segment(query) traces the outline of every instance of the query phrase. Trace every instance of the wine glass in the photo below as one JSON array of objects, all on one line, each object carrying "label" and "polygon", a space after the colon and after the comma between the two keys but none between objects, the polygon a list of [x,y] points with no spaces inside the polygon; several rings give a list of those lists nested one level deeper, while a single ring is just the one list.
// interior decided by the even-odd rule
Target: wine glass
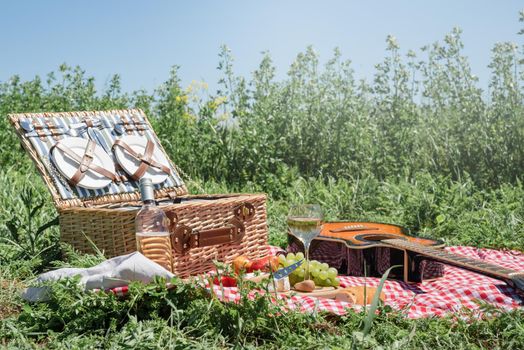
[{"label": "wine glass", "polygon": [[306,263],[307,261],[305,279],[309,279],[309,247],[312,240],[320,234],[322,219],[322,214],[320,205],[316,204],[306,204],[302,205],[296,205],[291,207],[288,214],[287,221],[290,233],[303,243],[304,247]]}]

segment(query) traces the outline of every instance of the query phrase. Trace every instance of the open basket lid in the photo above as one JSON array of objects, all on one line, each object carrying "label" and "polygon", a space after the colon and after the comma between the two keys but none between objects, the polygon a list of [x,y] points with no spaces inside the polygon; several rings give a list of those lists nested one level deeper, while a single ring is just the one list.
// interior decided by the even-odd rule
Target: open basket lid
[{"label": "open basket lid", "polygon": [[[94,111],[77,112],[10,114],[10,120],[21,140],[22,145],[27,151],[36,165],[50,191],[57,208],[77,207],[117,203],[140,200],[138,179],[155,166],[164,176],[157,176],[155,187],[155,196],[158,200],[187,194],[187,189],[179,174],[179,170],[167,155],[145,114],[139,109],[124,110]],[[104,188],[88,188],[81,182],[75,184],[68,175],[63,166],[57,165],[55,151],[65,145],[73,146],[76,142],[82,146],[90,144],[94,151],[94,160],[87,165],[91,173],[96,172],[96,163],[101,157],[110,162],[110,173],[115,175]],[[76,152],[83,159],[77,159],[79,169],[86,158]],[[127,158],[128,163],[127,168],[121,166],[122,158]],[[129,145],[124,141],[122,147],[122,140],[135,140]],[[140,140],[147,149],[140,149]],[[131,161],[136,161],[134,169]],[[62,147],[66,151],[71,151],[66,147]],[[113,147],[116,143],[119,147]]]}]

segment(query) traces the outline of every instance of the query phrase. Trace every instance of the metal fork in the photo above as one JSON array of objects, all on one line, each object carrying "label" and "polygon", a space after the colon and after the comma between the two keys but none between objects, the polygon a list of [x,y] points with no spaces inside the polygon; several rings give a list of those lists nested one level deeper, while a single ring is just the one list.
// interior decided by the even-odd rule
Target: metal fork
[{"label": "metal fork", "polygon": [[[63,135],[68,135],[74,137],[80,136],[87,131],[87,127],[84,123],[80,123],[72,124],[68,127],[61,127],[57,128],[60,132],[52,132],[48,130],[43,129],[37,132],[34,125],[30,122],[26,120],[21,120],[20,123],[21,127],[27,132],[23,135],[26,137],[54,136]],[[106,128],[110,128],[113,126],[106,120],[102,119],[100,124],[95,128],[102,129]]]},{"label": "metal fork", "polygon": [[70,128],[66,129],[59,129],[62,131],[56,132],[52,132],[48,130],[42,130],[38,132],[35,130],[28,132],[23,135],[26,137],[32,137],[49,136],[53,136],[68,135],[73,137],[77,137],[81,135],[87,131],[87,127],[86,129],[78,130],[73,128]]}]

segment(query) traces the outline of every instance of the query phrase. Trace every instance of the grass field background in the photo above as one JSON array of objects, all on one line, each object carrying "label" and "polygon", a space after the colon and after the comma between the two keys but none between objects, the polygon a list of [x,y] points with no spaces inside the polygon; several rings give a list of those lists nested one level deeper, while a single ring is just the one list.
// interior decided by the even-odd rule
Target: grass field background
[{"label": "grass field background", "polygon": [[262,191],[267,193],[271,244],[283,246],[286,240],[284,217],[291,203],[318,202],[324,207],[327,219],[375,220],[403,225],[420,235],[442,238],[447,243],[522,250],[524,246],[524,190],[521,178],[524,171],[524,65],[523,46],[512,43],[498,43],[491,52],[491,77],[488,88],[481,89],[464,53],[459,29],[455,29],[440,41],[426,46],[418,56],[412,51],[401,50],[393,37],[387,37],[385,59],[377,65],[373,81],[356,80],[350,61],[344,61],[336,49],[327,64],[321,66],[312,47],[298,54],[285,79],[274,80],[275,68],[267,54],[250,77],[235,75],[233,57],[225,46],[219,53],[219,65],[223,78],[218,92],[208,91],[205,84],[197,82],[182,88],[174,66],[167,80],[152,94],[141,91],[122,93],[119,76],[114,76],[103,91],[95,91],[93,79],[79,67],[62,66],[47,76],[24,81],[16,76],[0,84],[0,343],[13,348],[51,347],[58,348],[112,347],[165,348],[263,347],[272,348],[378,348],[524,348],[523,311],[501,314],[483,304],[487,315],[499,315],[475,322],[449,319],[407,320],[401,312],[382,309],[370,334],[364,337],[361,332],[365,315],[353,312],[344,317],[292,312],[275,317],[276,310],[267,299],[227,306],[204,297],[195,286],[182,284],[173,292],[157,286],[133,285],[129,298],[122,300],[107,294],[84,294],[70,280],[54,284],[50,303],[29,306],[16,295],[29,278],[42,271],[59,266],[90,266],[102,260],[101,256],[81,255],[59,241],[58,228],[39,229],[56,216],[49,194],[7,121],[7,113],[22,112],[94,110],[137,107],[144,109],[172,160],[182,168],[191,193],[245,192]]}]

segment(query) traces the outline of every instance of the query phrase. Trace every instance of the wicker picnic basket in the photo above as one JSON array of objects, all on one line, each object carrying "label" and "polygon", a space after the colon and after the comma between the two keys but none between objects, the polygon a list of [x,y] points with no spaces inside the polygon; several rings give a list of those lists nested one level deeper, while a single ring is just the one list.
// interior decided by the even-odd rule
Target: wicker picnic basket
[{"label": "wicker picnic basket", "polygon": [[[32,158],[50,191],[59,216],[61,239],[82,252],[93,252],[94,245],[108,257],[126,254],[136,250],[135,229],[135,217],[140,205],[140,195],[138,191],[138,181],[127,179],[123,173],[121,182],[110,184],[106,189],[88,190],[71,185],[54,167],[49,151],[58,141],[67,137],[63,131],[85,123],[84,130],[103,120],[106,125],[122,124],[125,129],[124,135],[138,135],[151,141],[165,154],[163,149],[147,118],[141,110],[112,110],[84,112],[13,114],[9,117],[24,147]],[[229,263],[240,254],[255,259],[267,255],[266,195],[259,194],[188,195],[187,190],[179,175],[179,170],[166,155],[170,169],[170,175],[164,183],[155,187],[155,198],[170,220],[171,241],[173,248],[173,272],[183,277],[202,273],[213,269],[213,259]],[[120,137],[113,130],[100,128],[103,132],[104,142],[113,143]],[[36,128],[31,136],[21,125],[22,121],[29,122]],[[117,167],[116,172],[123,171]],[[61,133],[53,132],[62,129]],[[89,136],[82,134],[85,139]]]}]

